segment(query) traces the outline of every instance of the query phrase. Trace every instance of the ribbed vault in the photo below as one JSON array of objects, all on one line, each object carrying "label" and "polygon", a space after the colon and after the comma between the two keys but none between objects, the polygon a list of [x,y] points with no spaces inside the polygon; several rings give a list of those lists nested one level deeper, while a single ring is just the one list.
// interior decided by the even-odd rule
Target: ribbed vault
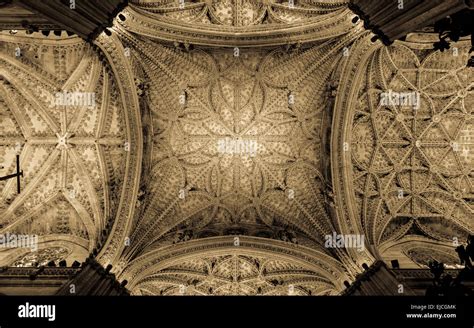
[{"label": "ribbed vault", "polygon": [[[368,40],[362,41],[344,69],[355,72],[344,77],[337,110],[341,110],[341,115],[345,115],[344,129],[339,131],[339,139],[341,163],[351,168],[343,171],[343,183],[349,192],[344,194],[347,211],[344,215],[363,230],[374,254],[386,260],[398,259],[407,267],[426,266],[427,260],[419,260],[420,250],[425,248],[427,258],[451,250],[449,263],[455,263],[454,249],[457,245],[466,241],[468,235],[473,233],[473,165],[472,144],[474,87],[472,69],[465,67],[470,45],[466,42],[459,42],[454,46],[458,53],[448,52],[442,53],[431,50],[432,35],[426,34],[411,34],[406,42],[397,42],[391,47],[373,46]],[[419,96],[419,106],[408,106],[401,104],[386,104],[380,101],[388,91],[395,93],[411,93]],[[350,109],[342,114],[342,108]]]},{"label": "ribbed vault", "polygon": [[342,282],[347,278],[342,269],[342,264],[326,254],[304,247],[300,247],[279,241],[273,241],[252,237],[228,237],[209,238],[187,242],[179,245],[168,246],[139,257],[129,263],[121,278],[129,279],[132,293],[138,295],[336,295],[342,287]]},{"label": "ribbed vault", "polygon": [[230,47],[241,46],[250,46],[257,47],[298,43],[328,39],[339,36],[351,28],[351,12],[347,7],[347,1],[334,1],[330,0],[320,1],[305,0],[294,2],[285,0],[265,1],[236,0],[214,1],[182,1],[167,0],[165,1],[132,1],[130,6],[121,13],[126,20],[120,19],[119,23],[129,31],[133,31],[151,38],[183,44],[187,47],[191,45],[206,45]]},{"label": "ribbed vault", "polygon": [[[27,36],[9,36],[1,34],[0,75],[0,112],[1,118],[0,155],[4,173],[16,171],[16,154],[20,155],[23,173],[21,194],[17,194],[15,180],[1,181],[0,233],[39,235],[39,251],[29,254],[30,250],[26,248],[0,250],[0,264],[11,264],[22,256],[31,260],[20,260],[25,265],[32,265],[36,262],[44,264],[42,258],[53,260],[82,260],[108,236],[102,232],[113,223],[120,200],[127,155],[124,146],[128,139],[121,98],[113,76],[107,64],[101,62],[91,47],[79,38],[66,38],[56,41]],[[59,102],[57,93],[76,92],[95,93],[92,106],[65,106]]]},{"label": "ribbed vault", "polygon": [[[304,30],[313,33],[313,42],[301,45],[270,46],[258,49],[251,47],[251,38],[263,39],[257,35],[238,34],[241,23],[229,24],[225,32],[246,47],[219,48],[199,41],[200,35],[193,35],[192,48],[178,39],[170,44],[153,25],[166,20],[193,21],[187,15],[171,14],[181,9],[171,5],[141,4],[128,8],[117,20],[115,31],[127,50],[140,94],[145,145],[139,199],[127,246],[119,256],[119,270],[126,270],[136,258],[145,258],[163,248],[171,249],[184,243],[227,236],[256,237],[270,243],[278,240],[313,250],[315,256],[327,255],[343,265],[341,269],[349,280],[357,273],[357,252],[352,259],[345,249],[324,248],[325,236],[337,230],[337,222],[329,209],[331,201],[326,188],[332,183],[327,173],[327,146],[331,120],[329,82],[343,55],[344,48],[364,32],[359,27],[351,31],[349,23],[352,15],[340,5],[320,2],[327,10],[308,9],[311,5],[305,4],[298,17],[288,17],[288,22],[298,22]],[[251,144],[252,152],[247,148],[239,153],[231,153],[219,149],[224,142]],[[275,22],[257,21],[251,24],[257,30],[270,28]],[[209,13],[213,10],[208,4],[188,4]],[[328,33],[327,27],[338,20],[346,22]],[[215,255],[198,254],[204,264]],[[248,285],[238,293],[257,293]],[[271,11],[270,5],[258,6],[263,13]],[[341,284],[333,285],[331,293],[341,290]],[[197,24],[220,25],[216,22],[192,22]],[[239,253],[232,252],[235,261],[241,262]],[[160,289],[148,285],[147,294]],[[172,32],[179,32],[180,28],[176,22]],[[327,14],[333,11],[334,15],[328,18]],[[255,261],[264,261],[265,255]],[[160,18],[163,11],[167,18]],[[282,292],[269,290],[264,293]],[[314,293],[323,293],[317,288]],[[207,37],[211,41],[219,38]]]},{"label": "ribbed vault", "polygon": [[[469,45],[464,39],[455,44],[456,53],[431,51],[434,38],[430,33],[415,33],[387,48],[375,41],[343,1],[322,0],[283,1],[209,1],[133,1],[116,17],[112,28],[98,37],[92,47],[77,38],[61,37],[54,41],[36,36],[0,34],[0,116],[0,157],[6,172],[14,170],[16,153],[20,153],[24,172],[22,194],[16,195],[14,181],[0,182],[0,232],[40,234],[40,251],[0,249],[0,264],[29,265],[63,259],[81,260],[96,247],[100,264],[111,264],[117,277],[128,280],[131,292],[137,295],[288,295],[334,295],[344,290],[344,281],[353,281],[365,262],[398,259],[403,267],[423,267],[433,259],[457,266],[453,248],[473,232],[473,72],[466,67]],[[60,108],[51,103],[59,91],[95,92],[97,105],[93,108]],[[325,237],[333,233],[364,236],[364,249],[325,246]],[[380,103],[386,92],[419,94],[420,107]],[[22,57],[14,55],[20,47]]]}]

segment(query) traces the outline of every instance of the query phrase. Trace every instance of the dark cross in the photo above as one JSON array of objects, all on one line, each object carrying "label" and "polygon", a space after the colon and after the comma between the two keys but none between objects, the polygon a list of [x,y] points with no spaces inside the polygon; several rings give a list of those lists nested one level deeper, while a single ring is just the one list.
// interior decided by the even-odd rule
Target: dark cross
[{"label": "dark cross", "polygon": [[4,177],[0,177],[0,181],[8,180],[16,177],[17,181],[17,189],[18,195],[20,192],[20,176],[23,177],[23,171],[20,171],[20,162],[19,155],[16,155],[16,173],[5,176]]}]

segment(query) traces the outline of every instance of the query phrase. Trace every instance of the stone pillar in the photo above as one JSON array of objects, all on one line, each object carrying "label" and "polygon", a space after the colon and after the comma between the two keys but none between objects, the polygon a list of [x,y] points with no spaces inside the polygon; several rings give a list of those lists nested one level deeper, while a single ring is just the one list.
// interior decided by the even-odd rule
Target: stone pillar
[{"label": "stone pillar", "polygon": [[73,278],[80,270],[80,268],[68,267],[2,267],[0,270],[0,295],[23,295],[28,296],[32,295],[39,296],[48,296],[55,295],[62,286]]},{"label": "stone pillar", "polygon": [[365,267],[365,271],[357,277],[356,281],[345,290],[341,295],[352,296],[414,296],[415,294],[410,287],[397,279],[397,278],[386,265],[383,261],[377,261],[370,267]]},{"label": "stone pillar", "polygon": [[[115,275],[110,273],[111,266],[110,265],[105,269],[96,261],[91,256],[82,264],[81,271],[76,276],[66,283],[59,290],[56,295],[83,296],[88,295],[107,296],[111,296],[115,295],[120,296],[125,295],[129,295],[128,291],[125,287],[126,281],[121,284],[116,280]],[[74,289],[74,293],[70,292]]]},{"label": "stone pillar", "polygon": [[450,15],[468,8],[472,5],[472,0],[431,0],[427,1],[419,0],[379,0],[375,1],[359,0],[351,0],[349,6],[354,13],[364,20],[364,24],[367,29],[371,29],[387,45],[398,39],[405,37],[408,33],[416,31]]}]

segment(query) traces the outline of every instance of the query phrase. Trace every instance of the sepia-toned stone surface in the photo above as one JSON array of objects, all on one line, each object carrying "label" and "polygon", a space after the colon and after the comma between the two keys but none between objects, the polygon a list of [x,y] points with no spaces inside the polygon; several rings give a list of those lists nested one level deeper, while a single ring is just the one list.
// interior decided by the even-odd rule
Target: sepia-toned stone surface
[{"label": "sepia-toned stone surface", "polygon": [[[35,266],[51,262],[82,260],[96,248],[98,262],[105,267],[111,263],[117,279],[130,281],[128,287],[133,295],[337,295],[363,271],[362,265],[397,259],[403,269],[426,268],[430,260],[444,261],[451,270],[459,266],[454,248],[473,233],[474,72],[466,66],[471,43],[463,38],[442,54],[431,49],[437,35],[415,32],[387,47],[374,40],[343,1],[268,1],[227,0],[217,1],[145,1],[132,1],[115,19],[111,28],[90,44],[74,36],[0,31],[0,173],[3,177],[16,171],[16,154],[20,155],[23,172],[21,194],[16,193],[16,179],[0,182],[0,233],[39,235],[38,250],[0,248],[0,265]],[[70,92],[93,94],[94,106],[64,106],[58,103],[58,94]],[[364,245],[328,246],[328,236],[359,236]]]}]

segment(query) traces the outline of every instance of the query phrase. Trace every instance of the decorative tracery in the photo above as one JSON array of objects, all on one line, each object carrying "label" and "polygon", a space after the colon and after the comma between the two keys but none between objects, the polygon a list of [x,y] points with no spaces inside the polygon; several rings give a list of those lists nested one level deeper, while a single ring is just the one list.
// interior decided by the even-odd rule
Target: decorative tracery
[{"label": "decorative tracery", "polygon": [[[469,46],[463,41],[457,44],[456,54],[430,51],[431,41],[417,34],[386,48],[373,42],[342,1],[263,1],[227,0],[205,1],[135,1],[118,15],[112,28],[98,37],[93,48],[73,37],[56,42],[2,34],[0,50],[0,158],[5,171],[13,170],[17,152],[24,163],[23,191],[17,196],[13,181],[0,182],[0,232],[38,234],[43,247],[38,251],[0,251],[0,261],[15,258],[14,265],[32,265],[98,249],[101,264],[113,264],[116,275],[130,280],[133,294],[179,294],[306,295],[335,294],[343,289],[342,281],[354,278],[364,262],[400,258],[402,263],[422,267],[431,259],[454,263],[449,246],[464,240],[473,227],[473,74],[465,65]],[[362,251],[324,248],[324,237],[333,233],[364,235],[367,247]],[[61,93],[93,93],[95,106],[63,106]]]},{"label": "decorative tracery", "polygon": [[261,238],[247,237],[241,236],[237,245],[233,236],[227,236],[192,241],[175,246],[162,248],[131,261],[124,270],[122,277],[129,280],[132,293],[138,295],[336,295],[346,277],[339,262],[324,254],[305,247],[299,247],[279,241],[266,241]]},{"label": "decorative tracery", "polygon": [[[473,231],[473,213],[472,200],[473,188],[472,171],[473,163],[471,139],[472,130],[473,76],[471,70],[465,64],[469,48],[466,43],[458,43],[457,48],[458,54],[434,52],[415,35],[410,41],[379,49],[368,59],[366,69],[361,69],[359,77],[360,84],[354,87],[354,96],[351,131],[344,139],[345,153],[350,156],[352,165],[351,176],[352,180],[344,182],[353,186],[354,214],[359,220],[369,242],[380,247],[386,243],[395,244],[397,240],[417,236],[455,246]],[[394,100],[405,95],[419,98],[412,105],[405,102],[392,102],[386,103],[382,100],[388,92]]]},{"label": "decorative tracery", "polygon": [[[309,48],[291,55],[282,49],[266,51],[241,51],[237,56],[231,51],[208,51],[200,48],[188,53],[151,43],[142,42],[135,46],[137,53],[133,58],[140,58],[148,79],[147,92],[153,125],[153,146],[149,157],[152,165],[145,201],[141,206],[138,223],[131,237],[132,246],[126,252],[141,251],[162,239],[170,242],[187,233],[187,239],[195,238],[205,231],[213,235],[238,234],[265,235],[277,238],[283,234],[295,235],[293,239],[306,244],[322,243],[323,236],[332,232],[323,194],[324,178],[320,172],[321,144],[320,138],[324,131],[322,119],[326,99],[319,97],[326,92],[323,77],[317,74],[317,68],[329,64],[316,58],[328,49],[328,45]],[[229,153],[219,148],[227,141],[256,144],[255,150],[245,153]]]},{"label": "decorative tracery", "polygon": [[[18,195],[13,180],[1,182],[0,232],[35,235],[39,235],[41,244],[50,234],[73,236],[79,244],[86,243],[85,253],[90,252],[99,242],[102,231],[109,222],[113,222],[120,196],[126,158],[123,110],[113,76],[86,43],[75,37],[56,42],[45,41],[41,44],[31,37],[19,39],[1,35],[2,40],[0,73],[2,77],[0,89],[1,105],[1,161],[7,173],[15,166],[15,155],[19,154],[23,164],[22,191]],[[75,99],[79,96],[86,94],[86,98]]]},{"label": "decorative tracery", "polygon": [[319,19],[321,15],[330,13],[338,9],[342,9],[347,2],[324,1],[320,2],[308,1],[300,1],[276,0],[264,1],[239,0],[178,2],[171,0],[158,2],[150,1],[135,1],[133,7],[167,19],[192,23],[205,24],[211,24],[240,27],[263,24],[276,24],[296,22],[304,20]]},{"label": "decorative tracery", "polygon": [[347,7],[347,1],[254,1],[242,0],[179,2],[170,0],[157,2],[141,1],[135,1],[118,16],[117,23],[129,32],[145,35],[153,39],[181,44],[186,47],[197,45],[205,45],[231,47],[240,46],[259,47],[266,46],[294,44],[331,39],[348,33],[353,25],[351,21],[353,15]]}]

